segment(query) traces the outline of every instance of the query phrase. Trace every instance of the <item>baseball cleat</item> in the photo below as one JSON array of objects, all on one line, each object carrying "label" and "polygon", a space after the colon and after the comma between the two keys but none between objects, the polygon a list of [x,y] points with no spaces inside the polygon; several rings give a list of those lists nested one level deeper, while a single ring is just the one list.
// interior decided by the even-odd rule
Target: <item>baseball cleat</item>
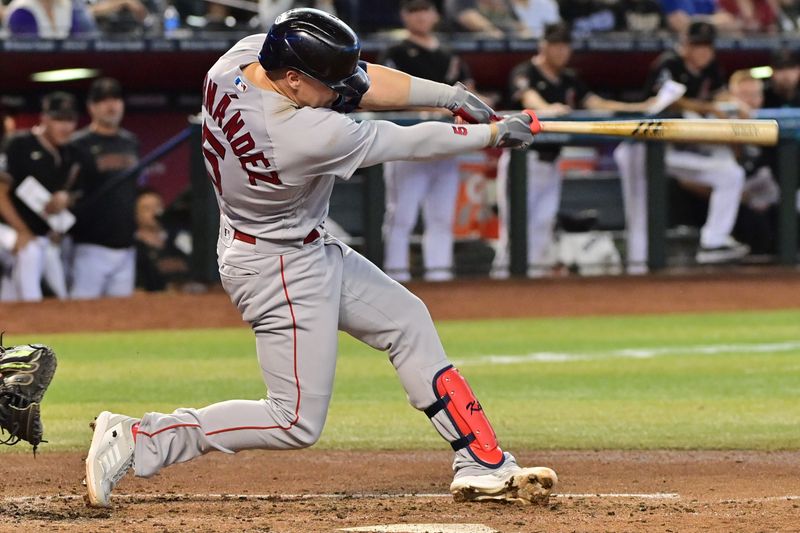
[{"label": "baseball cleat", "polygon": [[557,475],[552,469],[544,467],[522,468],[512,462],[508,467],[502,467],[492,472],[482,475],[457,477],[450,486],[450,490],[456,502],[473,501],[511,501],[523,503],[547,504],[550,495],[558,481]]},{"label": "baseball cleat", "polygon": [[139,421],[134,418],[103,411],[98,416],[93,424],[94,432],[90,448],[86,460],[86,484],[88,491],[88,502],[90,506],[99,507],[110,507],[110,493],[119,481],[134,464],[134,448],[135,442],[132,427]]}]

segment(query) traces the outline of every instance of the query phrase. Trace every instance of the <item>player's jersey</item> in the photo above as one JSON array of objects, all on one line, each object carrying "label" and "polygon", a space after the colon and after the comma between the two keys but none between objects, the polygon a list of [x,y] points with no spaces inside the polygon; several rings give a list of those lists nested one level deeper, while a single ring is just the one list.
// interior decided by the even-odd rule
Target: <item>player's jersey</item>
[{"label": "player's jersey", "polygon": [[241,69],[257,60],[265,34],[244,38],[217,61],[207,74],[203,89],[203,153],[208,174],[214,186],[221,213],[235,229],[261,239],[285,243],[299,243],[326,219],[330,195],[336,178],[348,179],[362,163],[375,137],[375,125],[370,121],[356,122],[346,116],[325,108],[298,107],[293,101],[275,92],[259,88],[245,78]]},{"label": "player's jersey", "polygon": [[380,60],[382,64],[417,77],[451,85],[459,81],[464,82],[471,80],[471,75],[465,62],[445,48],[428,49],[406,38],[401,42],[389,48]]},{"label": "player's jersey", "polygon": [[792,97],[788,98],[776,91],[770,80],[767,80],[764,86],[764,97],[763,108],[800,107],[800,91],[796,91]]},{"label": "player's jersey", "polygon": [[[533,89],[548,103],[561,103],[569,106],[574,109],[582,108],[584,100],[591,92],[573,70],[564,70],[558,79],[554,80],[544,75],[538,67],[530,60],[516,66],[510,75],[511,99],[513,106],[522,107],[522,95],[526,90]],[[548,162],[554,161],[560,153],[562,147],[557,144],[535,143],[531,145],[531,150],[539,152],[539,159]]]},{"label": "player's jersey", "polygon": [[46,235],[50,230],[49,225],[39,214],[31,210],[15,193],[21,182],[29,176],[33,177],[50,192],[61,190],[68,186],[69,177],[75,160],[73,151],[67,147],[49,148],[44,146],[37,135],[31,132],[24,132],[9,138],[5,148],[4,157],[0,158],[0,172],[6,173],[14,180],[10,185],[10,200],[20,217],[33,234],[41,236]]},{"label": "player's jersey", "polygon": [[655,95],[663,84],[668,80],[672,80],[687,86],[685,97],[708,101],[712,99],[715,93],[723,88],[725,81],[718,63],[715,59],[704,69],[699,72],[693,72],[688,69],[683,59],[674,52],[668,51],[661,55],[655,62],[651,68],[649,76],[645,85],[646,93],[650,96]]}]

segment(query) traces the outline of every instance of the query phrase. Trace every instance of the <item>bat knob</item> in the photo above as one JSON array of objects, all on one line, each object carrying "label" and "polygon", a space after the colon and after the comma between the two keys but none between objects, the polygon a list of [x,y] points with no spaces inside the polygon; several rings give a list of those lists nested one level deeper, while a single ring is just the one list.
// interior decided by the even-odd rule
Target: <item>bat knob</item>
[{"label": "bat knob", "polygon": [[535,135],[541,132],[542,130],[541,124],[538,118],[533,110],[527,109],[522,112],[531,117],[531,121],[530,128],[531,132]]}]

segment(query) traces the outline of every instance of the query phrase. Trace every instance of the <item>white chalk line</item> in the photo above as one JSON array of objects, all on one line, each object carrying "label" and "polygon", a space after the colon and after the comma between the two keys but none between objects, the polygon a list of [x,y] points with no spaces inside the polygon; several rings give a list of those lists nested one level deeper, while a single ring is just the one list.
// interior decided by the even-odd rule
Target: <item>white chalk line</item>
[{"label": "white chalk line", "polygon": [[772,353],[800,350],[800,341],[789,341],[787,342],[751,344],[746,343],[660,347],[649,347],[624,349],[586,353],[568,352],[536,352],[512,355],[493,354],[453,361],[459,366],[464,366],[484,364],[503,365],[536,362],[552,363],[597,360],[612,358],[647,359],[661,356],[676,355],[704,355]]},{"label": "white chalk line", "polygon": [[[378,493],[316,493],[294,494],[257,494],[169,493],[158,494],[146,493],[121,493],[112,495],[112,500],[117,501],[141,503],[166,502],[174,501],[183,502],[200,502],[219,501],[223,502],[244,501],[264,501],[283,502],[302,501],[318,499],[341,500],[381,500],[404,499],[440,499],[453,497],[448,493],[402,493],[398,494]],[[563,499],[632,499],[655,500],[676,500],[681,499],[680,493],[657,493],[563,493],[553,494],[550,498]],[[61,501],[75,501],[84,499],[83,495],[64,494],[60,495],[50,495],[20,496],[0,498],[0,503],[31,503]],[[716,503],[734,503],[788,501],[800,500],[800,495],[780,495],[748,498],[720,499]]]},{"label": "white chalk line", "polygon": [[[399,494],[379,493],[317,493],[295,494],[248,494],[176,493],[155,494],[139,493],[121,493],[112,495],[112,500],[123,501],[152,502],[173,501],[300,501],[319,499],[345,500],[350,499],[357,500],[422,499],[452,498],[450,493],[403,493]],[[591,499],[618,498],[659,499],[678,499],[680,494],[674,493],[559,493],[551,496],[555,498],[572,498]],[[41,501],[69,501],[83,499],[82,495],[71,495],[29,496],[6,497],[0,500],[5,503],[25,503]]]},{"label": "white chalk line", "polygon": [[428,523],[424,524],[389,524],[343,528],[337,531],[372,533],[498,533],[497,530],[488,527],[482,524],[435,524]]}]

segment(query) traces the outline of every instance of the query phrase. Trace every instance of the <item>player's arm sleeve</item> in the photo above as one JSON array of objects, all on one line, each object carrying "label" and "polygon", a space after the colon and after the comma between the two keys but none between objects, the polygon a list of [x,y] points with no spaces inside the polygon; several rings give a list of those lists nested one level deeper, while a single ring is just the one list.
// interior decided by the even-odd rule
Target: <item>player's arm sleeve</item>
[{"label": "player's arm sleeve", "polygon": [[484,148],[489,145],[491,137],[491,125],[456,125],[440,122],[426,122],[411,126],[402,127],[387,121],[372,121],[369,127],[374,129],[374,140],[369,146],[359,167],[366,167],[385,162],[399,160],[421,160],[441,158]]},{"label": "player's arm sleeve", "polygon": [[358,169],[393,160],[419,160],[443,157],[486,147],[490,141],[492,128],[488,125],[457,125],[435,122],[422,123],[412,126],[402,127],[390,122],[377,120],[357,122],[346,116],[327,110],[304,108],[298,112],[291,129],[287,126],[284,130],[313,132],[313,138],[299,142],[290,136],[273,138],[280,146],[275,156],[277,167],[284,169],[285,180],[290,180],[289,176],[296,176],[300,182],[322,175],[334,175],[347,179]]},{"label": "player's arm sleeve", "polygon": [[5,175],[5,181],[13,184],[15,180],[20,179],[18,175],[22,166],[23,155],[26,151],[17,137],[13,137],[5,143],[3,154],[5,156],[1,170]]},{"label": "player's arm sleeve", "polygon": [[669,80],[674,79],[671,71],[663,61],[658,61],[650,71],[644,86],[645,88],[645,96],[647,97],[656,95],[664,83]]}]

